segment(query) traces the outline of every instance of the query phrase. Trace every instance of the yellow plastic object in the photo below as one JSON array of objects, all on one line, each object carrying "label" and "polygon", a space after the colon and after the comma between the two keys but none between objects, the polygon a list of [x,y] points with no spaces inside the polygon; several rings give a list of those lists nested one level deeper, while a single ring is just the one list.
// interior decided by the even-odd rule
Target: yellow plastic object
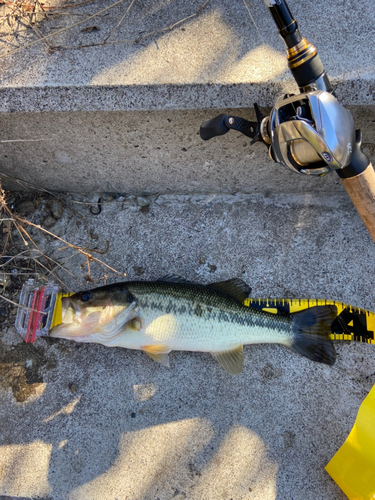
[{"label": "yellow plastic object", "polygon": [[375,500],[375,385],[373,387],[359,409],[355,423],[346,441],[334,456],[328,464],[325,469],[350,500]]},{"label": "yellow plastic object", "polygon": [[62,297],[67,297],[73,295],[72,293],[58,293],[56,299],[56,301],[51,325],[51,329],[62,322],[62,306],[61,301]]}]

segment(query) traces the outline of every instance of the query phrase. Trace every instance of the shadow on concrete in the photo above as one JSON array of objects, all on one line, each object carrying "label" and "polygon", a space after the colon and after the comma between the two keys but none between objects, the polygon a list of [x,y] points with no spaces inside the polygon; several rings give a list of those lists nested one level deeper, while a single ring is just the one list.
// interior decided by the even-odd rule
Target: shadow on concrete
[{"label": "shadow on concrete", "polygon": [[[280,43],[263,5],[254,5],[251,10],[255,27],[244,4],[240,2],[224,5],[218,0],[213,0],[194,18],[204,2],[196,1],[186,3],[182,0],[160,0],[156,2],[148,0],[146,2],[134,3],[127,16],[109,39],[113,44],[95,46],[107,38],[116,26],[128,7],[125,2],[84,24],[68,30],[52,38],[48,41],[61,49],[51,53],[40,43],[1,60],[3,85],[10,87],[86,86],[149,85],[207,83],[260,83],[273,79],[287,70],[284,50],[271,48],[271,44],[279,47]],[[45,35],[58,31],[114,3],[108,0],[104,2],[94,2],[78,10],[69,9],[40,23],[39,27]],[[21,45],[34,40],[35,32],[23,39]],[[76,51],[68,48],[81,46],[93,45]],[[94,24],[97,29],[90,32],[84,30]],[[164,29],[177,23],[176,27],[171,30]],[[142,39],[147,32],[152,34]],[[121,39],[127,42],[117,44]]]},{"label": "shadow on concrete", "polygon": [[[168,370],[153,363],[143,353],[92,345],[71,344],[65,341],[50,342],[40,339],[38,348],[44,350],[47,357],[55,355],[59,360],[55,367],[44,372],[45,387],[42,395],[31,397],[23,403],[8,402],[2,409],[3,433],[1,452],[0,495],[10,498],[17,497],[50,499],[67,498],[72,500],[129,499],[144,500],[198,498],[216,499],[265,498],[288,498],[289,492],[304,492],[304,498],[310,498],[306,493],[312,488],[324,492],[325,498],[341,498],[337,488],[324,472],[314,470],[322,461],[320,449],[325,441],[322,432],[330,424],[318,422],[313,392],[306,388],[302,394],[293,394],[293,383],[286,384],[286,368],[289,355],[283,348],[262,346],[246,352],[244,373],[234,379],[224,373],[207,354],[177,353],[172,355],[172,369]],[[310,377],[308,384],[315,384],[328,367],[307,367]],[[311,442],[315,456],[304,456],[299,446],[306,441]],[[300,467],[299,480],[293,483],[292,471],[298,462]],[[331,401],[319,395],[322,412]],[[284,419],[275,421],[274,414],[280,410]],[[297,358],[295,370],[306,361]],[[301,474],[307,485],[301,484]],[[35,347],[29,346],[30,353]]]}]

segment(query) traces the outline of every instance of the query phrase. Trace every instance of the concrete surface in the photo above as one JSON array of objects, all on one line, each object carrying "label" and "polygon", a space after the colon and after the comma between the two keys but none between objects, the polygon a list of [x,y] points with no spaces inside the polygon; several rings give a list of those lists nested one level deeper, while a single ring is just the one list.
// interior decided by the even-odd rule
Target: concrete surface
[{"label": "concrete surface", "polygon": [[[262,0],[248,4],[251,18],[243,0],[237,0],[228,4],[218,0],[212,0],[194,17],[204,2],[196,0],[187,3],[182,0],[148,0],[144,2],[135,2],[120,26],[109,38],[109,42],[128,41],[73,50],[50,50],[43,42],[12,54],[14,48],[37,40],[37,36],[32,29],[18,29],[12,46],[4,35],[5,46],[0,55],[2,98],[2,110],[34,111],[94,110],[163,109],[195,109],[210,107],[245,106],[245,102],[233,103],[232,86],[240,84],[251,96],[249,102],[259,99],[263,105],[271,105],[275,98],[267,99],[271,82],[277,82],[282,93],[297,89],[287,68],[284,45]],[[374,20],[374,4],[365,0],[331,1],[318,0],[306,6],[304,2],[291,0],[288,5],[299,24],[302,34],[316,45],[329,75],[338,86],[338,94],[345,104],[374,104],[373,97],[375,70],[371,53],[366,48],[375,35]],[[49,38],[48,43],[60,47],[97,44],[105,40],[122,18],[131,2],[123,2],[104,13],[74,28]],[[49,35],[75,23],[115,3],[110,0],[93,2],[78,9],[65,9],[38,24],[41,34]],[[38,94],[46,100],[42,109],[37,99],[27,97]],[[186,19],[172,30],[164,29]],[[95,26],[97,30],[89,32],[81,30]],[[154,31],[153,35],[140,38]]]},{"label": "concrete surface", "polygon": [[[297,175],[270,160],[265,144],[250,145],[250,139],[233,131],[204,143],[199,136],[199,127],[203,121],[223,111],[254,119],[254,112],[244,109],[231,110],[138,111],[116,112],[22,113],[0,114],[0,127],[3,139],[0,150],[0,174],[4,173],[49,189],[88,192],[97,191],[137,193],[144,191],[151,193],[186,193],[281,192],[308,193],[314,191],[329,193],[341,193],[342,189],[336,173],[320,179]],[[375,165],[375,107],[350,107],[357,127],[363,130],[363,145],[368,156]],[[3,177],[4,186],[18,188]]]},{"label": "concrete surface", "polygon": [[[316,364],[278,346],[246,346],[243,373],[237,377],[228,376],[207,353],[172,353],[170,370],[158,365],[141,352],[41,338],[33,347],[22,343],[10,317],[2,323],[0,343],[1,372],[0,385],[0,494],[4,499],[85,500],[145,499],[150,500],[188,499],[345,500],[343,494],[323,469],[349,434],[361,402],[375,382],[373,345],[338,344],[338,359],[333,368]],[[99,216],[92,216],[87,207],[67,200],[77,213],[65,208],[63,216],[52,228],[54,233],[84,247],[87,243],[86,226],[99,237],[90,244],[100,249],[111,243],[106,255],[92,254],[133,279],[152,279],[174,273],[203,284],[238,276],[251,285],[253,297],[326,297],[374,310],[374,245],[345,193],[282,193],[225,195],[166,195],[152,198],[149,213],[144,214],[132,203],[107,202]],[[79,278],[88,271],[81,266],[85,259],[55,240],[34,229],[30,233],[41,249]],[[57,273],[71,289],[80,290],[89,285],[63,271]],[[11,237],[15,252],[26,250],[15,230]],[[103,271],[91,263],[93,279],[102,284]],[[37,223],[43,222],[42,202],[31,218]],[[76,201],[85,202],[83,196],[73,196]],[[22,278],[13,274],[13,285]],[[109,274],[112,281],[122,279]]]},{"label": "concrete surface", "polygon": [[[4,42],[0,55],[0,113],[1,141],[17,141],[1,143],[1,170],[47,187],[71,191],[71,171],[75,173],[77,190],[151,191],[206,192],[219,191],[232,192],[245,177],[241,172],[249,170],[249,159],[266,170],[274,168],[257,146],[244,155],[243,144],[250,142],[242,137],[235,141],[233,133],[204,146],[196,135],[203,120],[226,108],[243,108],[244,116],[252,116],[245,110],[255,102],[270,108],[282,93],[298,91],[287,68],[284,45],[262,0],[245,5],[244,0],[228,3],[212,0],[200,11],[204,2],[176,0],[145,1],[133,3],[126,18],[108,40],[109,44],[99,46],[119,23],[131,3],[123,2],[82,24],[47,39],[55,47],[71,47],[55,50],[43,42],[21,50],[16,48],[38,40],[35,30],[21,26],[10,36],[4,24],[0,39]],[[344,2],[318,0],[308,5],[296,0],[290,0],[290,6],[304,36],[316,45],[341,103],[355,107],[359,123],[366,135],[373,135],[366,141],[373,145],[375,69],[372,53],[367,48],[370,40],[374,39],[374,4],[365,0]],[[68,9],[49,13],[48,18],[36,24],[40,36],[51,35],[112,5],[112,0],[91,2],[77,9]],[[268,187],[277,190],[278,179]],[[252,173],[249,178],[256,181],[258,174]],[[245,181],[245,191],[250,190],[249,182]],[[91,46],[77,50],[78,45]],[[97,28],[89,33],[85,28]],[[176,24],[173,30],[164,29]]]},{"label": "concrete surface", "polygon": [[[210,1],[202,12],[173,29],[132,43],[51,52],[41,43],[3,58],[9,45],[0,54],[0,117],[1,141],[0,171],[48,189],[88,192],[156,193],[146,214],[132,201],[106,203],[98,217],[64,194],[63,198],[70,207],[50,230],[77,245],[87,246],[87,226],[94,237],[90,246],[110,250],[105,255],[93,254],[131,279],[152,279],[175,273],[202,284],[240,276],[253,287],[253,297],[323,297],[374,310],[374,245],[336,176],[317,179],[297,176],[269,161],[263,145],[250,146],[247,139],[233,132],[206,144],[197,135],[201,122],[222,109],[237,108],[235,113],[252,118],[245,109],[255,101],[269,108],[281,93],[297,90],[287,71],[283,45],[261,0],[249,6],[260,35],[251,21],[243,2]],[[238,378],[227,375],[208,354],[173,353],[169,371],[141,353],[41,338],[34,346],[24,344],[15,330],[12,306],[2,304],[0,333],[0,499],[83,500],[241,500],[342,500],[346,498],[323,469],[349,434],[361,402],[375,382],[373,345],[338,344],[338,361],[333,367],[320,366],[277,346],[246,347],[244,370]],[[374,4],[364,0],[304,2],[289,0],[304,35],[316,45],[341,101],[352,108],[357,127],[363,128],[366,153],[374,160],[374,63],[367,44],[374,39]],[[111,40],[132,39],[170,25],[197,12],[203,1],[136,2]],[[30,233],[41,250],[68,270],[55,272],[71,290],[87,289],[85,259],[35,228]],[[90,44],[102,41],[118,22],[129,4],[123,3],[89,22],[49,40],[56,45]],[[67,10],[37,26],[46,35],[112,4],[108,0],[92,2],[76,11]],[[42,269],[32,260],[10,262],[4,269],[11,274],[11,288],[1,292],[5,295],[19,288],[25,276],[16,273]],[[93,284],[122,279],[90,262]],[[19,29],[14,46],[36,40],[34,32]],[[14,255],[26,249],[15,230],[9,246]],[[41,203],[30,219],[43,226],[46,215]],[[99,196],[72,195],[77,202],[97,201]],[[19,189],[19,185],[1,176],[3,185]],[[96,25],[100,31],[82,32],[82,28]]]}]

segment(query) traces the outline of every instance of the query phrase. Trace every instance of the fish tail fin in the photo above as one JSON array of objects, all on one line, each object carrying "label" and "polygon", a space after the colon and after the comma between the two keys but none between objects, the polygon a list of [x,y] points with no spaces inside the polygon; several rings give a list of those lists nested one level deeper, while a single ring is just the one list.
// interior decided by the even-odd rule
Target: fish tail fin
[{"label": "fish tail fin", "polygon": [[336,358],[336,353],[335,348],[329,337],[331,333],[331,326],[334,320],[337,316],[337,308],[334,306],[327,305],[325,306],[318,306],[296,313],[292,315],[293,325],[293,340],[290,348],[294,351],[314,361],[331,365],[335,364]]}]

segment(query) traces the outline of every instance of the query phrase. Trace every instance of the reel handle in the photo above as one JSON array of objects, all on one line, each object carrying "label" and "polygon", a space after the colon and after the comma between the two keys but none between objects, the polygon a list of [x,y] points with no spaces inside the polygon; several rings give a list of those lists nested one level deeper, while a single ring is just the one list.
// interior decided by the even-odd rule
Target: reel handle
[{"label": "reel handle", "polygon": [[200,137],[206,141],[214,137],[226,134],[230,129],[226,124],[228,121],[229,116],[225,114],[220,114],[214,118],[207,120],[203,122],[200,128]]},{"label": "reel handle", "polygon": [[222,114],[219,115],[202,123],[200,130],[200,135],[202,139],[206,141],[214,137],[226,134],[231,129],[239,132],[252,139],[251,145],[252,143],[260,141],[270,145],[271,142],[268,136],[267,126],[268,122],[268,117],[265,117],[261,112],[259,107],[256,102],[254,105],[257,121],[249,121],[243,118],[232,115]]}]

